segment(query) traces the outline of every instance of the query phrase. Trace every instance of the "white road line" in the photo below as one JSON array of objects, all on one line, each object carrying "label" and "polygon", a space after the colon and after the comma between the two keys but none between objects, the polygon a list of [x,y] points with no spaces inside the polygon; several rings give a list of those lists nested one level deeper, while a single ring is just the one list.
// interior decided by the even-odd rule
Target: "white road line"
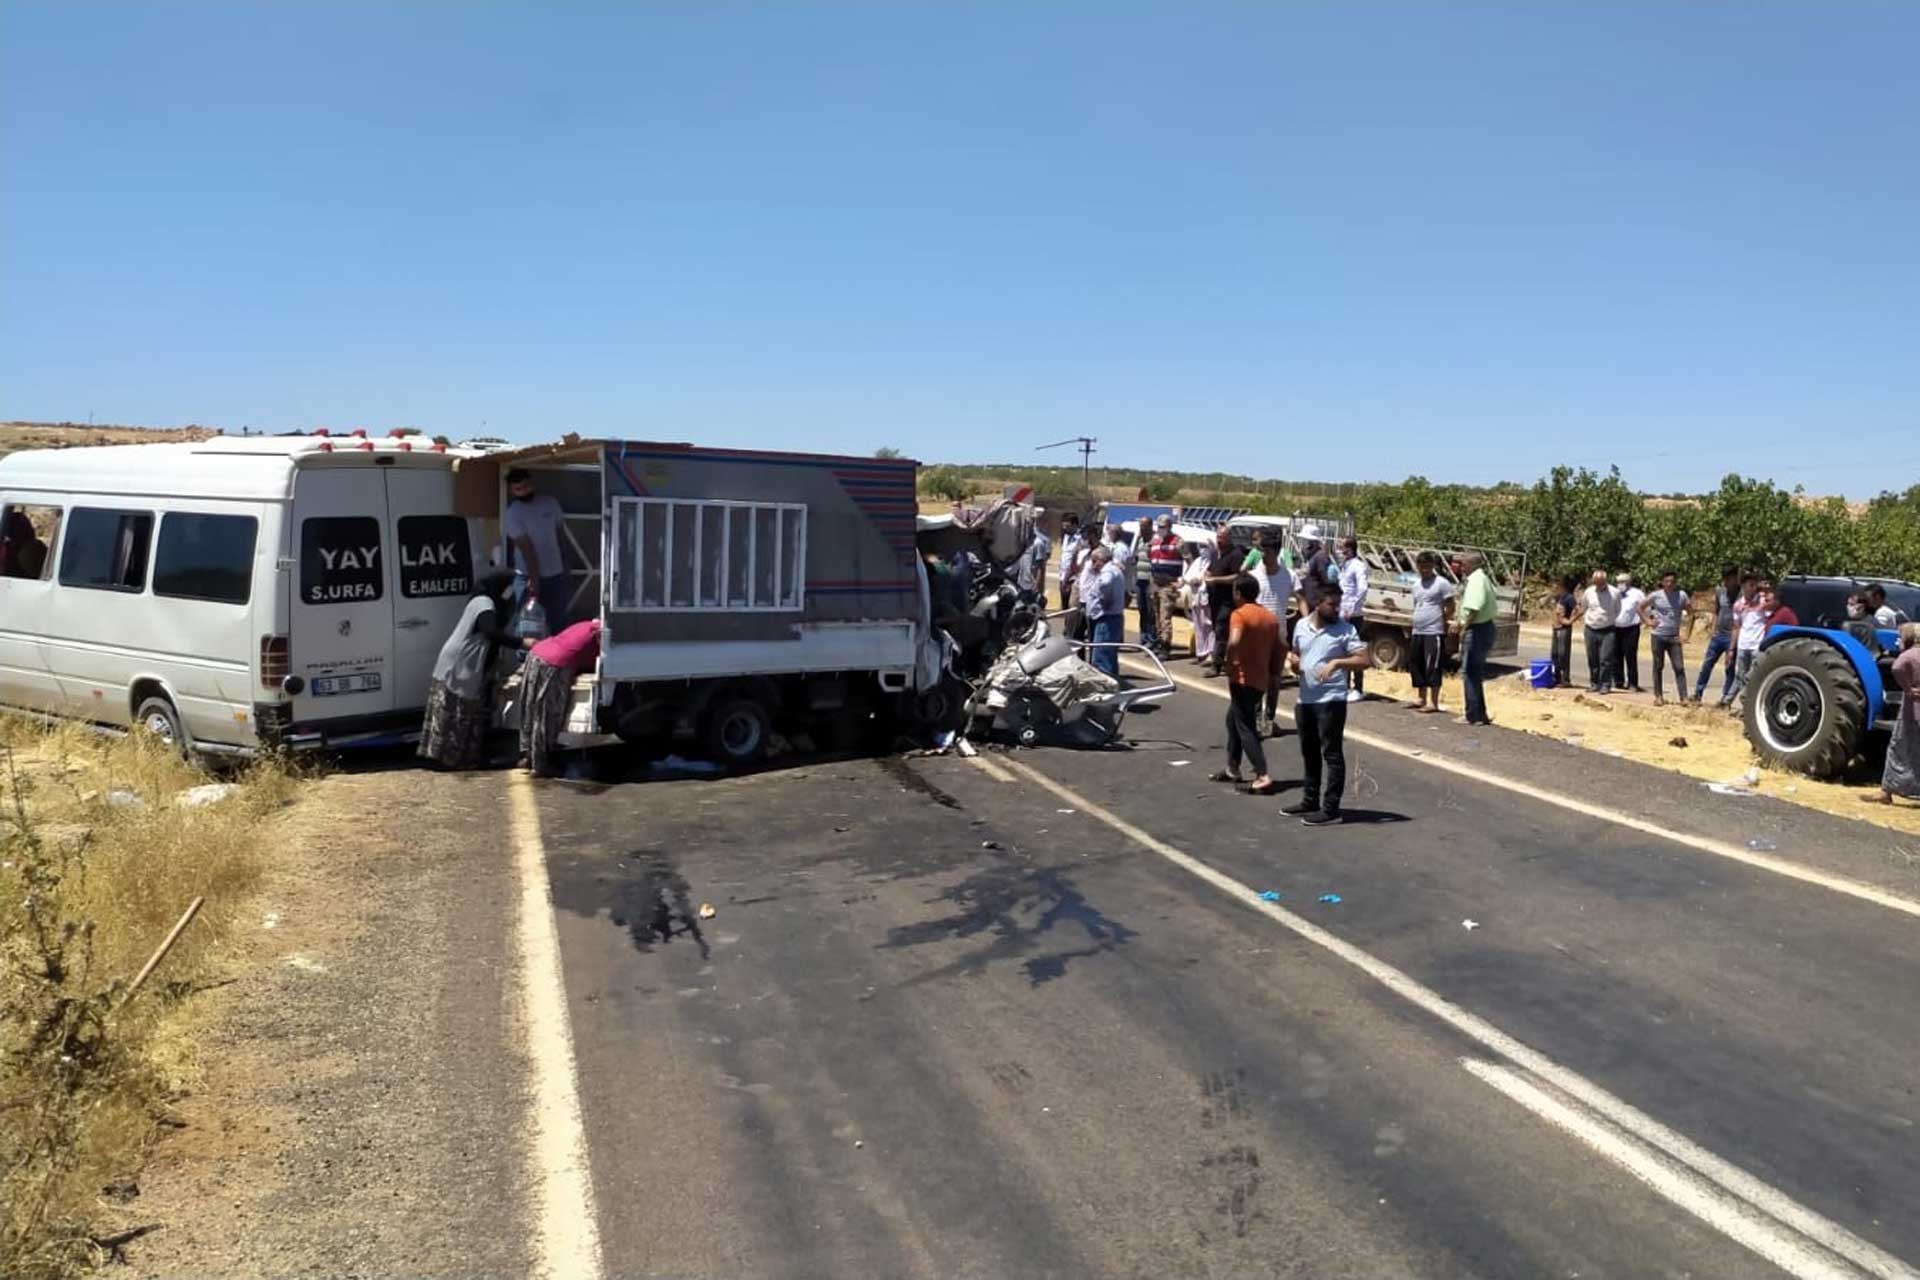
[{"label": "white road line", "polygon": [[1668,1200],[1791,1275],[1808,1280],[1817,1277],[1858,1277],[1858,1272],[1698,1176],[1672,1163],[1585,1111],[1562,1100],[1511,1068],[1464,1057],[1461,1066],[1508,1098],[1581,1141]]},{"label": "white road line", "polygon": [[[1920,902],[1877,886],[1715,839],[1664,828],[1653,822],[1557,793],[1350,727],[1345,738],[1431,767],[1566,810],[1785,877],[1807,883],[1920,918]],[[1172,675],[1179,684],[1226,700],[1225,690],[1179,674]],[[1291,713],[1282,706],[1275,714],[1292,719]],[[1155,674],[1150,668],[1135,668]]]},{"label": "white road line", "polygon": [[1405,1000],[1481,1044],[1501,1058],[1528,1071],[1591,1108],[1612,1123],[1833,1252],[1856,1263],[1883,1280],[1920,1280],[1920,1272],[1712,1153],[1410,977],[1374,955],[1274,903],[1262,900],[1254,889],[1126,821],[1095,802],[1018,761],[1008,759],[1003,766],[1285,928],[1356,967]]},{"label": "white road line", "polygon": [[508,786],[516,869],[520,885],[517,931],[522,1018],[520,1024],[531,1074],[531,1172],[534,1191],[532,1251],[536,1274],[568,1280],[599,1280],[603,1272],[594,1200],[550,887],[532,787],[523,774],[515,773]]},{"label": "white road line", "polygon": [[998,765],[980,756],[969,757],[984,772],[989,776],[1002,783],[1012,783],[1016,781],[1013,775]]}]

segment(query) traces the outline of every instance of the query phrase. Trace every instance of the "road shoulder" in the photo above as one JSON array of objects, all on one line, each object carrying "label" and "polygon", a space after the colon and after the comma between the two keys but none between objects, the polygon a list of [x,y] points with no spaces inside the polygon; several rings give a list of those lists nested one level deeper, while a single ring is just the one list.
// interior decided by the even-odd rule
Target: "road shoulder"
[{"label": "road shoulder", "polygon": [[145,1276],[470,1273],[477,1257],[504,1275],[527,1271],[525,1232],[511,1206],[523,1204],[521,1071],[500,1069],[517,1056],[510,942],[515,886],[505,828],[503,779],[493,775],[436,776],[410,770],[330,776],[309,784],[272,834],[276,847],[254,928],[231,960],[232,982],[211,993],[201,1044],[203,1083],[177,1107],[178,1124],[157,1144],[136,1200],[140,1218],[159,1227],[129,1249],[130,1262]]}]

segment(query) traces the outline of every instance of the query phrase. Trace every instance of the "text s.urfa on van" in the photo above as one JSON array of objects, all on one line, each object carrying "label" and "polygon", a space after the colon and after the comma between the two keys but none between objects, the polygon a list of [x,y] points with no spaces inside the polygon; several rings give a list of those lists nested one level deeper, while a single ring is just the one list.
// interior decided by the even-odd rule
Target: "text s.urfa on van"
[{"label": "text s.urfa on van", "polygon": [[0,565],[0,703],[110,726],[141,725],[196,752],[245,753],[267,746],[362,745],[417,734],[435,656],[472,593],[476,526],[453,513],[453,455],[424,441],[315,434],[20,452],[0,459],[0,518],[19,535],[30,523],[33,542]]}]

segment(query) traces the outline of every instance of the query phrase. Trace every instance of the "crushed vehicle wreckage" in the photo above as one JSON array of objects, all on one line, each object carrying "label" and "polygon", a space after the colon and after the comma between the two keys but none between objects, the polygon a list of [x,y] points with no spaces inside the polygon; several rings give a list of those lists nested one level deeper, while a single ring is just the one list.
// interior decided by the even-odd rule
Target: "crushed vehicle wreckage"
[{"label": "crushed vehicle wreckage", "polygon": [[[918,544],[929,572],[934,626],[953,640],[949,669],[966,688],[958,732],[979,737],[993,736],[1017,746],[1055,745],[1099,749],[1117,743],[1126,713],[1134,707],[1164,700],[1178,688],[1158,656],[1139,643],[1101,644],[1073,638],[1078,610],[1048,612],[1041,592],[1043,567],[1034,562],[1035,535],[1043,512],[1029,504],[1002,498],[981,511],[919,519]],[[1109,648],[1153,665],[1158,677],[1131,684],[1103,673],[1087,660],[1095,648]]]}]

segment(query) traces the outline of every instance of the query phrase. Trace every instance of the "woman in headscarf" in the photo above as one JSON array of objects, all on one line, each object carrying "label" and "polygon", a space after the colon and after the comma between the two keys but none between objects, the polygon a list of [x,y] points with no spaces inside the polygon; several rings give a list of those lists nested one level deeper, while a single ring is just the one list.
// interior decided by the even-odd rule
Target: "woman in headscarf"
[{"label": "woman in headscarf", "polygon": [[1213,559],[1211,546],[1189,543],[1182,548],[1185,561],[1183,577],[1188,593],[1187,615],[1191,625],[1194,664],[1204,664],[1210,660],[1215,642],[1211,611],[1208,605],[1206,578],[1211,569]]},{"label": "woman in headscarf", "polygon": [[507,630],[512,607],[508,594],[514,579],[510,573],[499,571],[482,576],[459,621],[441,649],[433,669],[419,755],[449,769],[477,768],[486,762],[486,738],[491,725],[491,669],[498,647],[530,648],[533,641],[516,638]]},{"label": "woman in headscarf", "polygon": [[1906,622],[1898,628],[1900,652],[1892,665],[1892,675],[1901,692],[1901,708],[1888,746],[1880,793],[1866,798],[1869,802],[1891,805],[1895,795],[1920,800],[1920,691],[1920,623]]}]

